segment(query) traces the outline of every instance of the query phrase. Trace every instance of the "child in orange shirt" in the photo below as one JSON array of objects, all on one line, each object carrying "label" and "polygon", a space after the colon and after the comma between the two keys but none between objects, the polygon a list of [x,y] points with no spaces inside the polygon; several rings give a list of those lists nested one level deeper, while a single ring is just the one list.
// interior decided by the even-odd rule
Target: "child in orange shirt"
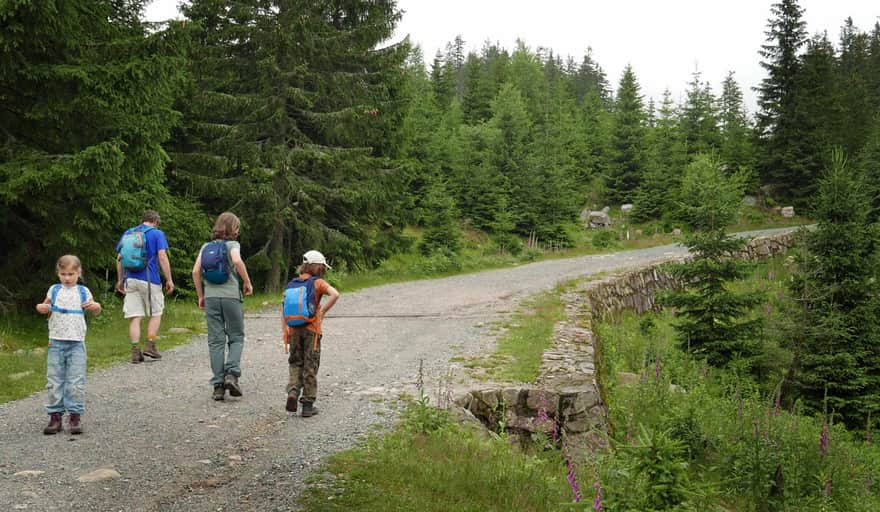
[{"label": "child in orange shirt", "polygon": [[[321,322],[324,315],[334,306],[340,295],[338,291],[322,278],[329,267],[323,254],[313,249],[304,254],[302,264],[298,270],[299,277],[290,283],[314,278],[315,316],[308,324],[295,327],[285,327],[285,336],[290,348],[288,360],[289,366],[289,381],[287,387],[287,397],[285,409],[290,412],[296,412],[298,402],[302,403],[301,417],[309,417],[318,413],[318,409],[313,405],[317,394],[317,375],[320,362]],[[323,296],[329,297],[325,303],[321,304]]]}]

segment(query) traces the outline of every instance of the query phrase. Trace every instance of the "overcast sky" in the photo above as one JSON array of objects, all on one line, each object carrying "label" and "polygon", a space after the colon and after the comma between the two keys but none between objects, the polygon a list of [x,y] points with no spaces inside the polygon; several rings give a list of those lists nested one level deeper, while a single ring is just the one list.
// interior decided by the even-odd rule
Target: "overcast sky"
[{"label": "overcast sky", "polygon": [[[487,39],[513,51],[517,37],[523,39],[532,50],[544,47],[563,57],[570,55],[579,62],[589,47],[615,90],[625,65],[632,65],[643,94],[658,101],[667,87],[676,101],[680,100],[695,70],[699,70],[717,94],[728,72],[732,70],[744,93],[748,109],[754,112],[755,94],[751,90],[764,76],[758,52],[764,41],[772,0],[443,0],[398,0],[398,7],[405,12],[392,41],[398,41],[409,33],[412,42],[421,46],[427,63],[457,35],[461,35],[468,50],[478,51]],[[880,0],[802,0],[798,3],[805,11],[804,17],[810,34],[826,31],[835,44],[839,38],[839,30],[847,16],[852,17],[857,28],[868,33],[880,18]],[[180,16],[176,7],[181,0],[155,0],[147,9],[147,20],[163,20]]]}]

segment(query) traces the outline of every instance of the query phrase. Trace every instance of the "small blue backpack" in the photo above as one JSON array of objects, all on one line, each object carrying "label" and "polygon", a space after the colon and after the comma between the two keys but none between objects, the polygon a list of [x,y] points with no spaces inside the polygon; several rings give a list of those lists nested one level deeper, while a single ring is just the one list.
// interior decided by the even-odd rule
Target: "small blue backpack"
[{"label": "small blue backpack", "polygon": [[[61,284],[56,284],[52,286],[50,294],[50,309],[52,313],[73,314],[78,314],[85,315],[84,309],[68,309],[59,307],[55,305],[57,296],[63,285]],[[77,287],[80,295],[81,305],[87,301],[87,295],[85,286],[77,284]]]},{"label": "small blue backpack", "polygon": [[318,276],[311,276],[305,279],[295,278],[289,282],[284,292],[283,311],[283,318],[286,326],[291,327],[296,327],[308,324],[314,321],[317,310],[317,304],[315,294],[315,287],[314,283]]},{"label": "small blue backpack", "polygon": [[206,244],[201,253],[201,260],[202,274],[207,281],[214,284],[223,284],[227,282],[229,277],[229,273],[228,250],[226,241],[216,240]]},{"label": "small blue backpack", "polygon": [[147,227],[141,230],[141,225],[126,231],[122,237],[120,244],[121,265],[124,270],[137,272],[145,269],[148,263],[146,241],[146,233],[157,228],[151,227]]}]

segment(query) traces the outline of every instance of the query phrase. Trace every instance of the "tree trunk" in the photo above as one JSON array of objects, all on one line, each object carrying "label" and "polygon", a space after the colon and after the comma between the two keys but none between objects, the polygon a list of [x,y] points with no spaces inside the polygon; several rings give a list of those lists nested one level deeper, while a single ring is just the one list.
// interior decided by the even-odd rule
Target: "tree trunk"
[{"label": "tree trunk", "polygon": [[284,248],[284,224],[281,219],[277,219],[274,225],[268,253],[271,264],[266,284],[266,291],[269,293],[276,293],[280,291],[281,285],[282,265],[285,259]]}]

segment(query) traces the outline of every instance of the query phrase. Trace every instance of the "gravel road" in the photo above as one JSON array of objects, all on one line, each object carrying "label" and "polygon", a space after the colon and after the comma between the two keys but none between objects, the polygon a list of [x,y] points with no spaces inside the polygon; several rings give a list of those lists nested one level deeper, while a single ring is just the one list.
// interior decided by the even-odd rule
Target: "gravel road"
[{"label": "gravel road", "polygon": [[[361,435],[393,420],[398,398],[403,391],[414,394],[421,360],[424,364],[425,391],[433,395],[442,375],[459,375],[451,358],[488,352],[494,346],[491,324],[506,317],[525,296],[544,291],[565,280],[636,266],[684,253],[681,246],[670,245],[613,254],[547,261],[475,274],[381,286],[343,295],[325,321],[317,406],[322,412],[308,420],[284,411],[287,366],[280,342],[280,322],[274,311],[249,316],[242,365],[243,398],[211,401],[210,373],[205,336],[197,336],[188,344],[164,352],[163,360],[139,365],[122,364],[89,374],[83,435],[43,436],[45,392],[0,406],[0,510],[157,511],[297,511],[296,499],[313,469],[328,455],[352,446]],[[80,477],[99,469],[113,469],[121,476],[97,482],[80,482]],[[456,379],[452,385],[458,390],[467,384]]]}]

